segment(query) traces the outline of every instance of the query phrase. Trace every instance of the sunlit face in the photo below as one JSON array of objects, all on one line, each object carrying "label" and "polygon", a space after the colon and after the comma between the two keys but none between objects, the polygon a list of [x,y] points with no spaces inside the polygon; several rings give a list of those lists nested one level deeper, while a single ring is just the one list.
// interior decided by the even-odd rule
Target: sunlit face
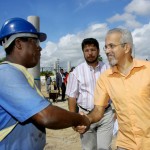
[{"label": "sunlit face", "polygon": [[22,53],[22,55],[21,55],[24,61],[24,63],[27,68],[31,68],[37,65],[40,59],[40,55],[41,47],[39,45],[39,40],[34,38],[28,38],[28,41],[27,42],[23,42],[23,46],[24,46]]},{"label": "sunlit face", "polygon": [[104,46],[105,52],[106,54],[110,65],[113,66],[118,65],[120,61],[124,58],[125,54],[124,45],[127,43],[120,43],[121,34],[119,33],[111,33],[107,35],[105,41],[105,48]]},{"label": "sunlit face", "polygon": [[86,61],[88,64],[92,64],[96,62],[97,62],[97,61],[99,54],[99,49],[97,49],[97,47],[93,44],[88,44],[84,46],[83,51],[84,57]]}]

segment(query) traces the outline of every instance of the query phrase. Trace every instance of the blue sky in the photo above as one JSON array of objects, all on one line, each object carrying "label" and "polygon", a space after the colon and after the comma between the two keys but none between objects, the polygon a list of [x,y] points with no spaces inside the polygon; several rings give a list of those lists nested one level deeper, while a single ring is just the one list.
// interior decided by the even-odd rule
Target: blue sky
[{"label": "blue sky", "polygon": [[[91,37],[95,38],[99,41],[101,50],[101,54],[105,62],[108,62],[102,48],[104,44],[105,35],[108,30],[115,27],[120,27],[127,28],[131,31],[134,38],[135,50],[135,56],[142,59],[150,59],[149,45],[150,31],[150,0],[42,0],[27,0],[23,1],[17,0],[6,0],[1,3],[0,8],[1,11],[0,16],[0,27],[4,21],[10,18],[15,17],[20,17],[25,19],[29,16],[40,16],[40,31],[47,33],[47,40],[41,44],[42,48],[41,65],[42,67],[46,67],[53,66],[54,62],[58,59],[60,60],[60,66],[65,69],[67,66],[67,62],[70,61],[72,66],[75,66],[80,63],[84,60],[81,48],[81,43],[84,38]],[[4,57],[4,52],[1,46],[0,51],[0,57]]]}]

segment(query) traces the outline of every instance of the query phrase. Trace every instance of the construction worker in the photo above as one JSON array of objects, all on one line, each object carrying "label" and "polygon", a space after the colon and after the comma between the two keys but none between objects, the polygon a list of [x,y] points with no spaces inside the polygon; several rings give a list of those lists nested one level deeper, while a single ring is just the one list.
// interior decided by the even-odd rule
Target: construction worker
[{"label": "construction worker", "polygon": [[3,46],[6,53],[6,61],[0,65],[0,83],[1,87],[0,92],[0,147],[1,150],[41,150],[44,148],[46,140],[45,139],[45,128],[54,129],[61,129],[73,126],[82,126],[88,129],[90,122],[86,116],[75,113],[70,112],[61,108],[54,106],[47,100],[43,96],[34,83],[34,79],[27,70],[27,68],[31,68],[37,65],[39,61],[41,48],[38,42],[42,42],[46,40],[46,34],[37,31],[33,25],[27,21],[21,18],[11,18],[4,23],[1,29],[0,34],[0,45]]}]

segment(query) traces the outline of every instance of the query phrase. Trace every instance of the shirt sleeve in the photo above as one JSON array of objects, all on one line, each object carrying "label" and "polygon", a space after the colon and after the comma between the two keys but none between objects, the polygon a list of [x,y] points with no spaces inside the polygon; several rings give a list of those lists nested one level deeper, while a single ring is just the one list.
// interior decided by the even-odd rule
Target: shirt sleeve
[{"label": "shirt sleeve", "polygon": [[51,103],[37,93],[36,89],[31,87],[28,82],[26,78],[23,74],[23,73],[16,69],[17,68],[9,67],[5,68],[7,69],[0,70],[0,86],[1,84],[0,95],[1,107],[12,116],[21,122],[23,122],[28,119],[35,114],[39,112],[45,108],[49,105],[51,105]]},{"label": "shirt sleeve", "polygon": [[78,87],[79,89],[78,85],[78,81],[74,73],[73,72],[69,73],[68,78],[68,80],[66,90],[66,95],[68,95],[70,97],[77,98],[78,96],[78,90],[79,92]]},{"label": "shirt sleeve", "polygon": [[97,81],[96,84],[95,90],[94,93],[94,104],[97,105],[101,106],[104,107],[102,106],[106,107],[107,106],[110,99],[110,98],[107,91],[106,87],[104,83],[104,78],[101,76],[100,76]]}]

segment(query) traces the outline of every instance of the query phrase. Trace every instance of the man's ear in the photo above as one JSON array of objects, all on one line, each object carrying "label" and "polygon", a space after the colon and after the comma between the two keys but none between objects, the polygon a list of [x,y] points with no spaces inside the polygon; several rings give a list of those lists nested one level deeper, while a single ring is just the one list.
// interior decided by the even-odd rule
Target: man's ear
[{"label": "man's ear", "polygon": [[131,45],[127,43],[123,46],[125,46],[125,53],[129,53],[131,50]]},{"label": "man's ear", "polygon": [[22,47],[21,41],[18,37],[16,40],[15,38],[15,45],[19,50],[23,48]]}]

